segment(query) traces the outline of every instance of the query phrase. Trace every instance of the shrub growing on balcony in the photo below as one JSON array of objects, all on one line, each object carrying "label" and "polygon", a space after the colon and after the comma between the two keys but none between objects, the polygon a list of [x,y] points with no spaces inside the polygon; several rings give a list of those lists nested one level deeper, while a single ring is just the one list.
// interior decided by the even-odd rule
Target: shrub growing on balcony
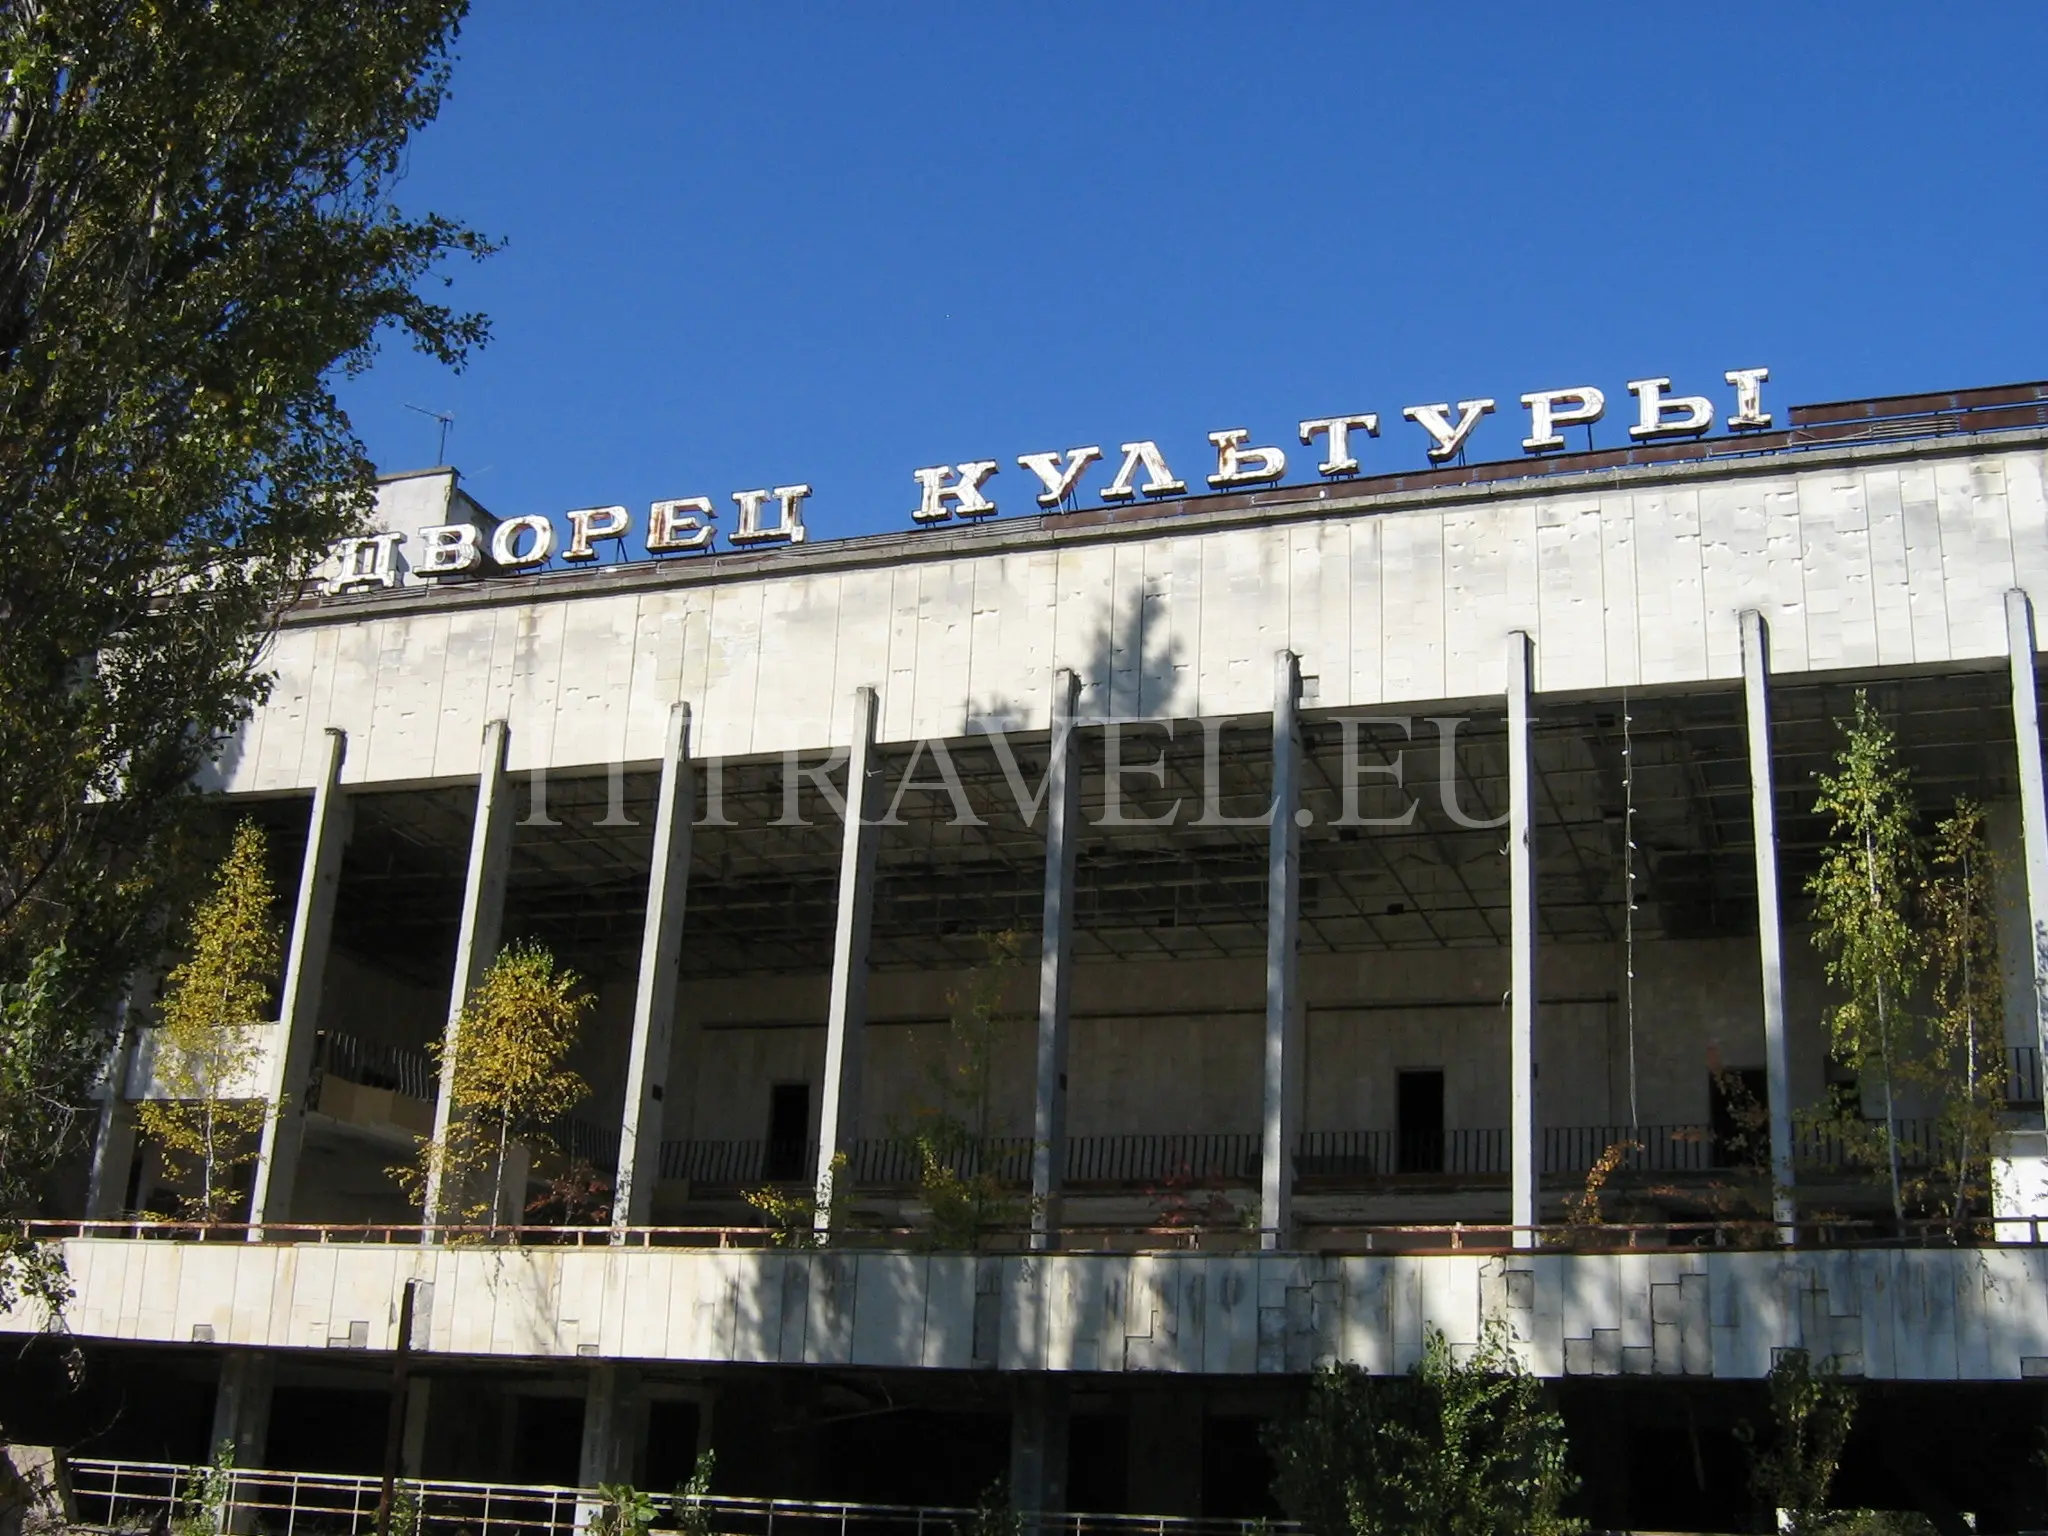
[{"label": "shrub growing on balcony", "polygon": [[231,1174],[254,1159],[265,1113],[264,1100],[250,1097],[251,1078],[265,1054],[250,1028],[265,1018],[270,1003],[269,980],[279,964],[280,939],[270,920],[276,898],[268,876],[266,836],[254,822],[244,820],[236,830],[231,849],[192,919],[189,957],[168,974],[161,1012],[154,1075],[168,1097],[146,1099],[137,1110],[138,1126],[160,1147],[167,1169],[178,1179],[197,1174],[199,1191],[184,1197],[188,1215],[203,1222],[225,1219],[241,1197]]},{"label": "shrub growing on balcony", "polygon": [[[428,1218],[481,1227],[492,1237],[508,1215],[516,1221],[525,1204],[525,1188],[508,1189],[520,1146],[537,1151],[550,1145],[545,1129],[589,1093],[583,1078],[563,1065],[593,1002],[575,971],[561,966],[542,944],[514,942],[497,955],[464,1005],[454,1035],[453,1073],[444,1073],[451,1099],[445,1135],[421,1139],[416,1160],[390,1170],[411,1196],[424,1202],[438,1190],[438,1207]],[[445,1062],[446,1041],[432,1046],[437,1062]]]}]

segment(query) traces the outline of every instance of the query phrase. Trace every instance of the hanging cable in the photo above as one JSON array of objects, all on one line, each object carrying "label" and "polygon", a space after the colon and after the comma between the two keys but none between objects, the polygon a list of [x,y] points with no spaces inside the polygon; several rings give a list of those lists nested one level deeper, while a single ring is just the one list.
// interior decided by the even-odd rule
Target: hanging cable
[{"label": "hanging cable", "polygon": [[1632,722],[1627,688],[1625,684],[1622,691],[1624,819],[1624,884],[1625,1014],[1630,1125],[1632,1130],[1639,1128],[1636,1049],[1634,938],[1636,903],[1636,848],[1633,825],[1634,810],[1633,797]]}]

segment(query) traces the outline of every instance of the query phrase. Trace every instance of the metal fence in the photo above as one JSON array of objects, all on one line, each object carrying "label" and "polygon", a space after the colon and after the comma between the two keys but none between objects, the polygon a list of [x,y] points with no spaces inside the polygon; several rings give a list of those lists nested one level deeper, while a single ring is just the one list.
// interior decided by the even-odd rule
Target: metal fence
[{"label": "metal fence", "polygon": [[[1263,1157],[1257,1132],[1077,1136],[1066,1139],[1065,1183],[1068,1188],[1160,1189],[1185,1184],[1256,1183]],[[1330,1181],[1425,1175],[1503,1178],[1511,1171],[1510,1134],[1503,1128],[1458,1128],[1421,1136],[1382,1129],[1303,1132],[1296,1141],[1293,1163],[1297,1179]],[[1542,1173],[1560,1177],[1582,1177],[1611,1149],[1617,1149],[1617,1172],[1640,1174],[1703,1174],[1738,1167],[1750,1158],[1745,1143],[1721,1138],[1709,1124],[1545,1126],[1539,1135]],[[772,1182],[809,1182],[815,1177],[816,1149],[811,1145],[778,1147],[760,1140],[664,1142],[660,1170],[666,1179],[687,1179],[705,1189],[742,1188]],[[910,1188],[920,1180],[921,1154],[915,1142],[900,1138],[859,1140],[848,1153],[847,1175],[854,1184],[872,1188]],[[1028,1138],[1008,1137],[961,1145],[941,1160],[960,1176],[991,1172],[1003,1184],[1021,1186],[1029,1183],[1032,1143]],[[1795,1161],[1811,1171],[1847,1170],[1867,1164],[1850,1140],[1831,1127],[1796,1127]],[[1902,1164],[1922,1168],[1941,1150],[1934,1122],[1905,1116],[1897,1122]]]},{"label": "metal fence", "polygon": [[367,1042],[343,1031],[316,1031],[311,1085],[308,1095],[308,1107],[317,1108],[318,1084],[323,1077],[330,1076],[368,1087],[388,1089],[432,1104],[438,1093],[438,1076],[426,1051]]},{"label": "metal fence", "polygon": [[2007,1067],[2006,1096],[2008,1103],[2019,1105],[2039,1105],[2042,1101],[2042,1084],[2039,1047],[2030,1045],[2009,1047]]},{"label": "metal fence", "polygon": [[[279,1536],[367,1536],[374,1531],[381,1482],[370,1476],[233,1469],[223,1473],[166,1463],[79,1458],[69,1462],[72,1511],[77,1526],[106,1532],[147,1531],[162,1518],[203,1514],[212,1529],[255,1530]],[[700,1516],[718,1536],[959,1536],[985,1526],[983,1512],[959,1507],[895,1505],[713,1496],[687,1500],[656,1495],[657,1530],[675,1530],[685,1515]],[[607,1508],[597,1491],[570,1487],[404,1479],[399,1484],[392,1530],[402,1536],[465,1532],[472,1536],[561,1536],[590,1527]],[[1291,1523],[1064,1512],[1029,1517],[1042,1536],[1256,1536],[1255,1526],[1283,1534],[1298,1530]]]}]

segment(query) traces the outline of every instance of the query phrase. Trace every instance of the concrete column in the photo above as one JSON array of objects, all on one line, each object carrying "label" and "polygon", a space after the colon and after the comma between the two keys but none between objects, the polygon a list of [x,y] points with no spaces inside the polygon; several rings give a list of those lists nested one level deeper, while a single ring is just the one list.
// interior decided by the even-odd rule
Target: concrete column
[{"label": "concrete column", "polygon": [[694,774],[689,758],[690,706],[679,702],[670,711],[659,790],[630,1048],[612,1214],[615,1240],[622,1240],[625,1227],[649,1223],[658,1176],[663,1126],[663,1098],[670,1059],[695,804]]},{"label": "concrete column", "polygon": [[1046,799],[1047,815],[1032,1162],[1032,1249],[1057,1248],[1061,1221],[1061,1195],[1066,1157],[1067,1046],[1071,996],[1076,858],[1081,837],[1079,745],[1075,725],[1080,679],[1069,669],[1055,672]]},{"label": "concrete column", "polygon": [[[477,984],[499,949],[512,831],[512,795],[507,774],[508,728],[504,719],[489,721],[484,732],[480,779],[444,1035],[433,1134],[435,1142],[446,1144],[453,1105],[452,1090],[461,1016],[469,993]],[[452,1217],[439,1172],[431,1172],[425,1192],[423,1222],[431,1228]]]},{"label": "concrete column", "polygon": [[275,1356],[265,1350],[241,1349],[227,1351],[222,1360],[208,1451],[209,1461],[224,1441],[232,1447],[233,1463],[238,1468],[263,1468],[267,1451],[267,1434],[275,1376]]},{"label": "concrete column", "polygon": [[344,847],[348,832],[348,806],[340,781],[346,748],[345,732],[327,728],[327,761],[314,795],[281,992],[265,1118],[253,1179],[249,1238],[257,1240],[262,1222],[289,1220],[303,1141],[306,1095]]},{"label": "concrete column", "polygon": [[2032,977],[2031,1002],[2044,1071],[2048,1071],[2048,795],[2045,791],[2036,676],[2036,641],[2030,600],[2025,592],[2015,588],[2007,593],[2006,606],[2014,726],[2016,735],[2030,943],[2024,973]]},{"label": "concrete column", "polygon": [[589,1489],[603,1483],[633,1482],[636,1473],[641,1405],[640,1378],[634,1369],[610,1361],[592,1367],[588,1381],[580,1447],[578,1485]]},{"label": "concrete column", "polygon": [[407,1380],[401,1444],[400,1475],[410,1479],[418,1479],[424,1475],[423,1470],[432,1384],[432,1378],[413,1376]]},{"label": "concrete column", "polygon": [[1261,1248],[1274,1251],[1292,1244],[1293,1153],[1299,1128],[1302,1093],[1303,1014],[1299,985],[1299,905],[1301,740],[1298,716],[1300,685],[1298,658],[1284,650],[1276,655],[1272,750],[1273,792],[1269,829],[1269,871],[1261,1160]]},{"label": "concrete column", "polygon": [[135,1154],[136,1120],[134,1104],[127,1097],[127,1076],[135,1042],[133,1015],[135,989],[132,985],[116,1006],[116,1033],[103,1074],[84,1215],[91,1221],[120,1218]]},{"label": "concrete column", "polygon": [[821,1100],[814,1228],[820,1235],[829,1232],[832,1216],[835,1153],[849,1148],[857,1134],[870,941],[879,836],[877,821],[883,789],[876,746],[877,694],[865,686],[856,690],[853,715],[854,729],[848,762],[845,815],[828,1007],[826,1054]]},{"label": "concrete column", "polygon": [[1127,1450],[1126,1509],[1143,1514],[1194,1517],[1201,1516],[1203,1445],[1205,1434],[1204,1381],[1198,1376],[1182,1375],[1136,1385],[1131,1392]]},{"label": "concrete column", "polygon": [[[1532,646],[1525,632],[1510,634],[1505,655],[1508,728],[1509,869],[1510,883],[1511,1222],[1519,1228],[1533,1227],[1540,1213],[1540,1141],[1536,1111],[1536,1073],[1534,1034],[1537,1005],[1535,971],[1536,925],[1531,738]],[[1515,1233],[1515,1246],[1534,1247],[1535,1233],[1526,1230]]]},{"label": "concrete column", "polygon": [[1768,628],[1761,613],[1749,609],[1741,614],[1741,628],[1759,926],[1759,958],[1766,1051],[1767,1088],[1774,1217],[1786,1242],[1796,1239],[1790,1072],[1787,1040],[1783,966],[1783,937],[1778,869],[1768,681]]},{"label": "concrete column", "polygon": [[1044,1371],[1016,1375],[1012,1384],[1013,1400],[1010,1474],[1011,1506],[1022,1522],[1021,1536],[1035,1536],[1040,1524],[1035,1515],[1064,1512],[1066,1501],[1069,1424],[1069,1385],[1064,1378]]}]

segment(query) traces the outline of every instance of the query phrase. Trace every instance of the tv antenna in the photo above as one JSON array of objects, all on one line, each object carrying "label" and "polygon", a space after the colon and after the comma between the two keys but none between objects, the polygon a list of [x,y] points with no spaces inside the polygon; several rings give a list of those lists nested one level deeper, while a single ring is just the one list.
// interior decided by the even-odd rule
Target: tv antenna
[{"label": "tv antenna", "polygon": [[455,419],[453,412],[438,412],[407,403],[404,408],[435,420],[439,424],[439,431],[435,466],[446,465],[445,449],[447,437]]}]

